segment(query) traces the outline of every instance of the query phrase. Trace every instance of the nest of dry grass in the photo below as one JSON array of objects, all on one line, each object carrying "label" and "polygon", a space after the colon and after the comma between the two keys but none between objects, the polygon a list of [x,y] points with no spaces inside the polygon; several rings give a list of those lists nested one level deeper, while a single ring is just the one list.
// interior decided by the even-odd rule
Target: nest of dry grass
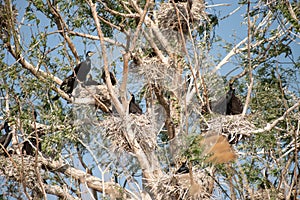
[{"label": "nest of dry grass", "polygon": [[[0,169],[0,176],[5,176],[6,180],[10,180],[25,184],[29,189],[30,187],[33,191],[34,190],[40,191],[39,184],[37,184],[38,182],[38,178],[33,164],[31,163],[35,163],[35,157],[29,156],[23,156],[13,154],[11,157],[7,157],[1,156]],[[41,168],[41,163],[38,163],[38,167]]]},{"label": "nest of dry grass", "polygon": [[175,76],[176,70],[173,63],[172,62],[168,62],[167,64],[162,63],[157,57],[152,57],[154,58],[144,58],[140,68],[139,69],[138,73],[144,77],[147,83],[148,82],[152,82],[154,81],[159,84],[164,85],[170,84]]},{"label": "nest of dry grass", "polygon": [[[285,191],[281,191],[274,188],[270,189],[260,189],[254,193],[253,198],[255,200],[263,200],[268,199],[285,200],[286,198],[284,192]],[[251,199],[251,197],[249,194],[249,198],[246,199]]]},{"label": "nest of dry grass", "polygon": [[[195,199],[210,199],[211,195],[211,184],[213,183],[213,179],[209,176],[207,174],[204,170],[200,170],[196,171],[193,171],[193,178],[194,182],[192,186],[191,184],[190,173],[182,174],[171,174],[173,175],[166,174],[159,179],[156,183],[152,183],[153,193],[157,194],[157,199],[188,199],[186,200]],[[196,186],[196,193],[193,191]]]},{"label": "nest of dry grass", "polygon": [[138,52],[138,50],[135,54],[136,57],[139,57],[141,62],[137,65],[132,67],[131,69],[136,78],[141,78],[143,79],[145,83],[155,83],[161,86],[168,88],[169,90],[176,89],[180,86],[181,83],[173,81],[178,77],[178,67],[182,68],[186,68],[186,64],[183,59],[179,60],[175,63],[175,61],[170,58],[165,62],[163,62],[157,57],[152,57],[142,56],[143,52]]},{"label": "nest of dry grass", "polygon": [[246,137],[249,137],[255,129],[255,126],[245,118],[241,117],[241,115],[228,115],[224,116],[220,116],[212,119],[213,120],[208,121],[208,124],[211,129],[220,130],[221,134],[227,137],[228,141],[232,144],[236,143],[242,139]]},{"label": "nest of dry grass", "polygon": [[155,130],[155,126],[150,117],[146,114],[140,115],[130,114],[123,118],[114,116],[110,116],[107,120],[104,120],[104,124],[102,124],[106,130],[104,136],[111,141],[113,150],[119,151],[124,150],[131,152],[133,152],[132,141],[129,141],[128,134],[134,134],[134,138],[145,151],[151,151],[155,149],[157,145],[156,136],[157,130]]},{"label": "nest of dry grass", "polygon": [[194,22],[198,23],[202,19],[206,19],[207,17],[206,13],[204,11],[205,7],[204,3],[200,0],[194,0],[191,8],[188,8],[189,6],[187,2],[180,2],[173,4],[172,2],[168,3],[162,3],[160,8],[157,14],[157,18],[158,24],[160,29],[164,31],[178,31],[182,30],[184,34],[188,34],[188,27],[189,27],[191,23],[189,22]]}]

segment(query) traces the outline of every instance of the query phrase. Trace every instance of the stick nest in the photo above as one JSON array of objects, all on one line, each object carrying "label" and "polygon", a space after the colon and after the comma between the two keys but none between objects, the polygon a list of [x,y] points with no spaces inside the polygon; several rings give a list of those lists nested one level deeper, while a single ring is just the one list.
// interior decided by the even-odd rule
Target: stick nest
[{"label": "stick nest", "polygon": [[[189,199],[187,200],[196,199],[210,199],[211,194],[210,190],[210,186],[213,181],[211,177],[206,174],[203,170],[193,171],[193,179],[195,183],[192,185],[194,185],[192,188],[191,181],[189,173],[183,174],[175,174],[169,175],[167,174],[163,176],[154,184],[153,188],[154,188],[152,192],[158,194],[158,199]],[[192,191],[195,186],[197,187],[197,192]]]},{"label": "stick nest", "polygon": [[[30,189],[40,191],[37,174],[32,163],[35,163],[35,157],[29,156],[22,156],[14,154],[10,156],[12,157],[7,157],[1,156],[0,159],[1,159],[0,166],[0,176],[5,176],[6,180],[10,180],[25,184]],[[38,162],[38,166],[39,170],[41,168],[41,164],[39,163]]]},{"label": "stick nest", "polygon": [[245,118],[241,117],[241,115],[229,115],[225,116],[221,116],[214,118],[208,122],[209,127],[212,129],[218,130],[219,129],[222,134],[223,135],[227,137],[228,141],[232,144],[236,143],[243,138],[251,136],[251,133],[255,130],[255,126]]},{"label": "stick nest", "polygon": [[105,127],[106,131],[104,136],[112,142],[113,150],[125,150],[133,153],[133,141],[129,141],[130,136],[129,138],[128,134],[134,134],[134,139],[138,142],[142,149],[146,151],[153,150],[156,148],[157,144],[156,139],[156,135],[153,133],[156,133],[154,122],[152,122],[150,117],[146,114],[141,115],[129,114],[123,120],[121,117],[111,116],[106,120],[104,122],[103,126]]},{"label": "stick nest", "polygon": [[207,17],[206,13],[204,11],[205,6],[203,2],[199,0],[193,0],[193,3],[191,8],[189,12],[188,6],[186,2],[181,2],[173,4],[172,2],[170,3],[162,3],[160,8],[157,14],[157,19],[160,30],[171,35],[174,35],[174,32],[178,32],[178,31],[182,30],[185,35],[187,35],[189,31],[188,28],[190,26],[190,22],[194,22],[199,24],[200,19],[206,19]]}]

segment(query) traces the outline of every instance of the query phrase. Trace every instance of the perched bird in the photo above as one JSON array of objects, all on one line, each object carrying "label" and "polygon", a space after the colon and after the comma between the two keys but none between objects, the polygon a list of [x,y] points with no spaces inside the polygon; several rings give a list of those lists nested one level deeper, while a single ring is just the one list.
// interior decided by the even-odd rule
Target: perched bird
[{"label": "perched bird", "polygon": [[[23,154],[28,155],[34,156],[36,151],[35,152],[36,145],[37,147],[37,142],[36,138],[30,138],[29,141],[27,140],[23,143],[22,152]],[[41,142],[38,142],[38,149],[36,150],[41,151],[42,145],[41,147]]]},{"label": "perched bird", "polygon": [[142,110],[139,106],[135,101],[135,97],[131,92],[131,99],[129,105],[129,113],[141,115],[139,114],[142,114]]},{"label": "perched bird", "polygon": [[226,115],[232,115],[241,114],[243,110],[243,105],[241,101],[238,97],[235,96],[235,90],[232,86],[232,84],[230,84],[230,89],[229,91],[231,95],[231,97],[228,103],[227,104]]},{"label": "perched bird", "polygon": [[226,95],[222,97],[217,101],[212,103],[212,110],[213,112],[225,115],[232,115],[241,114],[243,110],[243,106],[241,100],[236,96],[235,95],[235,90],[232,86],[232,84],[229,84],[230,88]]},{"label": "perched bird", "polygon": [[94,52],[88,51],[86,54],[86,60],[80,63],[76,66],[74,70],[76,75],[76,77],[79,81],[83,82],[85,81],[87,76],[91,69],[91,62],[90,57],[96,53]]},{"label": "perched bird", "polygon": [[[77,79],[78,80],[81,82],[85,82],[86,80],[86,78],[91,69],[91,62],[90,57],[96,53],[94,52],[88,51],[86,55],[86,60],[85,60],[80,63],[74,68],[74,72],[64,80],[60,87],[61,91],[62,90],[69,95],[71,95],[71,94],[76,87],[78,83]],[[57,95],[51,100],[57,100],[59,99],[59,95]]]},{"label": "perched bird", "polygon": [[[77,85],[78,84],[74,75],[73,74],[64,79],[63,83],[61,84],[60,89],[62,90],[70,96],[73,91],[74,87],[75,89]],[[51,99],[54,100],[58,100],[60,96],[58,95]]]},{"label": "perched bird", "polygon": [[[108,72],[110,73],[110,76],[111,82],[113,86],[116,85],[117,81],[115,76],[112,72]],[[101,77],[104,83],[105,84],[106,84],[105,73],[104,68],[102,71],[102,76]]]},{"label": "perched bird", "polygon": [[0,137],[0,144],[5,148],[10,144],[12,137],[12,132],[11,134],[10,128],[7,121],[5,121],[4,124],[1,129],[4,129],[5,130],[5,134]]},{"label": "perched bird", "polygon": [[85,81],[84,85],[88,86],[95,85],[99,85],[101,84],[94,80],[93,79],[92,75],[88,74],[87,76],[87,80]]}]

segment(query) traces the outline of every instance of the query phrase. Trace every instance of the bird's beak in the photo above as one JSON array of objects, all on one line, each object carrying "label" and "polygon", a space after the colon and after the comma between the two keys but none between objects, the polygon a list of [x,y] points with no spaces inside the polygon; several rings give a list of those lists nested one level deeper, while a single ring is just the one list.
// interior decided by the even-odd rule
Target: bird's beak
[{"label": "bird's beak", "polygon": [[90,55],[91,56],[95,54],[97,52],[91,52]]}]

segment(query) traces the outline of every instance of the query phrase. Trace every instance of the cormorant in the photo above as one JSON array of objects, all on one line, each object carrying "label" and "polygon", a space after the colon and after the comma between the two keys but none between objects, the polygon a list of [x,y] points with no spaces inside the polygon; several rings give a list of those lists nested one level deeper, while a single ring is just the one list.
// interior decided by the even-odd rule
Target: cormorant
[{"label": "cormorant", "polygon": [[135,97],[131,92],[131,99],[129,105],[129,113],[141,115],[139,114],[142,114],[142,110],[139,106],[135,101]]},{"label": "cormorant", "polygon": [[243,105],[240,99],[236,96],[235,95],[235,90],[232,86],[232,84],[230,84],[230,89],[229,91],[231,95],[231,97],[227,105],[226,114],[227,115],[232,115],[241,114],[243,110]]},{"label": "cormorant", "polygon": [[11,141],[12,137],[12,132],[11,134],[10,128],[7,121],[5,121],[4,124],[1,129],[4,129],[5,130],[5,134],[0,137],[0,141],[1,145],[5,148],[8,146]]},{"label": "cormorant", "polygon": [[[63,83],[61,84],[60,89],[62,90],[70,96],[73,91],[73,90],[77,85],[78,84],[74,75],[73,74],[64,79]],[[57,95],[51,100],[58,100],[60,96],[58,95]]]},{"label": "cormorant", "polygon": [[235,97],[235,90],[232,86],[232,83],[229,84],[230,88],[226,95],[220,98],[217,102],[213,103],[212,104],[212,110],[213,112],[225,115],[232,115],[241,114],[243,110],[243,106],[241,101],[240,100],[236,95]]},{"label": "cormorant", "polygon": [[[110,73],[110,76],[111,82],[113,86],[116,85],[117,81],[115,76],[112,72],[108,72]],[[101,77],[104,83],[105,85],[106,83],[105,76],[105,72],[103,68],[102,72],[102,76]]]},{"label": "cormorant", "polygon": [[84,85],[88,86],[95,85],[99,85],[101,84],[94,80],[93,79],[92,75],[88,74],[87,76],[87,80],[85,81]]},{"label": "cormorant", "polygon": [[[78,84],[77,80],[84,82],[86,81],[86,78],[91,69],[91,62],[90,57],[96,53],[94,52],[88,51],[86,54],[86,60],[85,60],[80,63],[74,68],[74,72],[64,80],[60,87],[61,91],[62,90],[69,95],[72,93],[74,88],[76,88],[77,84]],[[57,100],[59,99],[59,95],[57,95],[51,100]]]},{"label": "cormorant", "polygon": [[[30,138],[29,141],[27,140],[23,143],[22,152],[24,154],[28,155],[35,156],[35,149],[34,147],[36,147],[37,143],[37,142],[36,138]],[[41,142],[39,142],[38,145],[38,151],[41,151]],[[32,145],[33,145],[35,146],[33,147]]]}]

